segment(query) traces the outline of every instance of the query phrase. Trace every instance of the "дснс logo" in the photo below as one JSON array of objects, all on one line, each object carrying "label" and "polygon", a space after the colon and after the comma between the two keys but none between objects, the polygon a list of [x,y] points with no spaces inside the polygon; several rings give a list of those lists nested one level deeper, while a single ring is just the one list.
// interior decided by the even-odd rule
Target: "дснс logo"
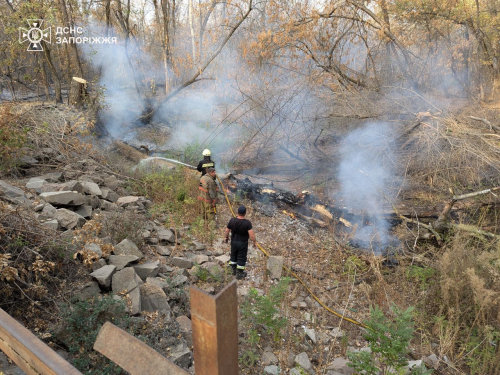
[{"label": "\u0434\u0441\u043d\u0441 logo", "polygon": [[43,51],[42,40],[48,43],[51,43],[51,28],[49,27],[43,30],[41,28],[44,20],[27,20],[30,29],[19,28],[19,39],[20,43],[24,42],[29,41],[29,46],[27,51]]}]

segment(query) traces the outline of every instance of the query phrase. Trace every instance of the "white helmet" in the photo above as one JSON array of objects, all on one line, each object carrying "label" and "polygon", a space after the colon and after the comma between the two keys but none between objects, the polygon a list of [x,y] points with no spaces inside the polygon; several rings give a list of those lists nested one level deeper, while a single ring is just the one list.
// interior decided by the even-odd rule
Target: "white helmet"
[{"label": "white helmet", "polygon": [[211,153],[209,149],[205,149],[202,154],[204,156],[211,156]]}]

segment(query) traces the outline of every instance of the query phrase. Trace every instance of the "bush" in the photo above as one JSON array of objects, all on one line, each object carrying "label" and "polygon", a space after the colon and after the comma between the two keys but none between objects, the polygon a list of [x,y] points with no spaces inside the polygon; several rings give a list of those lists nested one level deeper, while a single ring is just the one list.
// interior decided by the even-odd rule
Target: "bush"
[{"label": "bush", "polygon": [[281,330],[287,325],[287,319],[282,317],[279,309],[286,295],[290,281],[288,278],[283,278],[278,284],[270,287],[268,295],[259,296],[257,290],[253,288],[249,291],[247,298],[241,308],[242,322],[248,329],[248,336],[247,341],[252,341],[251,344],[256,344],[259,340],[258,332],[263,329],[263,333],[271,336],[274,341],[278,341],[281,334]]},{"label": "bush", "polygon": [[3,172],[15,166],[16,160],[20,155],[20,150],[24,145],[26,141],[26,137],[27,129],[21,128],[18,124],[18,116],[13,113],[10,106],[6,105],[0,107],[0,172]]},{"label": "bush", "polygon": [[[395,316],[395,321],[389,320],[378,307],[371,309],[371,318],[365,324],[372,329],[367,330],[365,337],[368,342],[371,351],[348,352],[348,357],[351,362],[349,366],[355,369],[356,373],[371,374],[399,374],[404,367],[408,364],[406,356],[408,352],[409,343],[413,336],[414,331],[412,318],[413,306],[404,311],[400,309],[396,306],[392,305],[391,310]],[[432,372],[426,370],[425,367],[418,370],[420,374],[429,374]]]},{"label": "bush", "polygon": [[117,326],[123,329],[127,329],[130,323],[125,304],[121,301],[114,300],[112,296],[102,296],[102,298],[82,302],[78,302],[72,305],[63,305],[61,309],[62,324],[59,330],[54,332],[54,336],[64,344],[68,349],[73,358],[73,365],[84,374],[118,374],[122,373],[121,368],[97,352],[93,350],[93,346],[101,327],[106,321],[110,321]]}]

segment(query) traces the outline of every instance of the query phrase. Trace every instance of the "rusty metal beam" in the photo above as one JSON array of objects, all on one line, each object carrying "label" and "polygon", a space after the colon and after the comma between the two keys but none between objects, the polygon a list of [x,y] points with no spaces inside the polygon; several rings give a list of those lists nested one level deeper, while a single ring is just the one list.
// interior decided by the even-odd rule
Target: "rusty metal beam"
[{"label": "rusty metal beam", "polygon": [[107,321],[101,329],[94,345],[94,349],[113,361],[126,371],[132,375],[190,375],[187,371],[179,367],[143,342]]},{"label": "rusty metal beam", "polygon": [[81,373],[17,321],[9,315],[2,309],[0,309],[0,349],[8,356],[28,375],[81,375]]},{"label": "rusty metal beam", "polygon": [[193,332],[195,369],[196,375],[238,375],[238,352],[237,299],[237,282],[234,280],[215,296],[210,295],[194,287],[190,286],[191,306],[191,312]]}]

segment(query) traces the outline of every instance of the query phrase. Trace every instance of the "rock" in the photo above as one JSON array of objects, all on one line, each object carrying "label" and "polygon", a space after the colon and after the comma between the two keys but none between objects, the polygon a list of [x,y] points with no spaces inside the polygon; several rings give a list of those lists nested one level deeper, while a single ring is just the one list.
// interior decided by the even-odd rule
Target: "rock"
[{"label": "rock", "polygon": [[61,186],[59,189],[59,191],[75,191],[81,194],[85,193],[84,192],[84,188],[80,182],[75,180],[71,180],[61,185]]},{"label": "rock", "polygon": [[134,255],[110,255],[109,258],[109,264],[112,265],[116,266],[116,270],[119,271],[128,266],[129,264],[139,260],[139,257],[138,257]]},{"label": "rock", "polygon": [[305,329],[306,338],[308,338],[313,344],[317,344],[316,333],[314,329],[310,329],[306,328]]},{"label": "rock", "polygon": [[274,279],[280,279],[282,274],[283,264],[283,256],[270,256],[267,261],[267,269],[269,272],[271,278]]},{"label": "rock", "polygon": [[8,200],[12,202],[19,203],[27,204],[31,203],[29,201],[22,190],[18,188],[8,184],[0,179],[0,194]]},{"label": "rock", "polygon": [[312,365],[306,352],[302,352],[296,356],[294,360],[295,364],[296,364],[301,367],[306,371],[312,375],[313,371]]},{"label": "rock", "polygon": [[93,207],[84,205],[85,206],[80,206],[75,212],[81,216],[87,219],[90,219],[92,216],[92,208]]},{"label": "rock", "polygon": [[98,282],[100,285],[106,289],[109,289],[111,285],[112,276],[116,271],[116,267],[112,265],[107,265],[91,273],[90,276],[94,277]]},{"label": "rock", "polygon": [[146,283],[152,284],[157,286],[161,288],[165,293],[168,293],[170,288],[170,284],[165,280],[159,277],[155,277],[153,278],[148,278],[146,279]]},{"label": "rock", "polygon": [[170,315],[170,307],[168,303],[166,295],[162,288],[158,286],[153,284],[146,283],[139,286],[141,298],[141,311],[153,312],[157,311],[163,314]]},{"label": "rock", "polygon": [[422,358],[424,362],[428,367],[436,369],[439,365],[440,360],[439,359],[435,354],[431,354],[430,356]]},{"label": "rock", "polygon": [[40,197],[44,199],[48,203],[52,204],[54,206],[79,206],[85,203],[84,197],[82,194],[75,192],[64,191],[62,192],[48,192],[40,194]]},{"label": "rock", "polygon": [[106,260],[101,258],[94,262],[92,264],[92,270],[95,271],[107,265]]},{"label": "rock", "polygon": [[100,200],[97,198],[99,201],[99,207],[104,211],[114,212],[119,210],[120,209],[117,205],[106,200]]},{"label": "rock", "polygon": [[187,368],[191,365],[192,359],[192,355],[186,343],[182,342],[171,349],[168,359],[172,361],[177,365],[183,368]]},{"label": "rock", "polygon": [[176,275],[172,278],[171,283],[172,287],[176,287],[181,285],[187,282],[188,281],[188,277],[184,275],[179,274],[177,275]]},{"label": "rock", "polygon": [[302,371],[297,368],[292,368],[289,373],[289,375],[302,375],[303,373]]},{"label": "rock", "polygon": [[225,265],[230,261],[230,256],[226,255],[220,255],[222,256],[215,257],[215,261],[216,260]]},{"label": "rock", "polygon": [[100,291],[99,285],[97,282],[93,281],[86,284],[77,292],[75,298],[79,301],[84,301],[89,299],[99,294],[101,290]]},{"label": "rock", "polygon": [[112,279],[112,290],[114,294],[125,293],[129,292],[136,288],[143,283],[139,276],[138,276],[133,268],[127,267],[113,274]]},{"label": "rock", "polygon": [[336,357],[332,363],[328,365],[328,369],[333,370],[340,372],[345,372],[345,370],[352,370],[352,368],[348,367],[348,363],[349,363],[348,359],[341,357]]},{"label": "rock", "polygon": [[141,259],[144,257],[143,253],[139,250],[135,243],[127,239],[125,239],[118,244],[114,246],[114,254],[117,255],[134,255]]},{"label": "rock", "polygon": [[38,164],[38,160],[32,157],[27,155],[20,156],[17,160],[19,166],[24,168],[28,167],[32,167],[34,165]]},{"label": "rock", "polygon": [[109,188],[103,187],[104,188],[101,188],[102,195],[101,193],[101,198],[111,202],[114,203],[119,199],[119,195]]},{"label": "rock", "polygon": [[[96,209],[101,208],[103,200],[102,202],[98,197],[94,196],[85,196],[85,205],[90,206],[94,209]],[[112,206],[117,208],[115,209],[118,209],[118,207],[114,205]],[[108,209],[108,211],[112,211],[112,209]],[[108,202],[106,202],[110,204],[112,203]]]},{"label": "rock", "polygon": [[133,266],[138,276],[144,281],[149,277],[156,277],[159,271],[160,265],[159,261],[156,261],[152,262],[147,262],[142,264],[136,265]]},{"label": "rock", "polygon": [[192,260],[197,264],[201,265],[202,264],[208,262],[209,259],[207,255],[200,254],[195,256],[190,260]]},{"label": "rock", "polygon": [[130,302],[130,314],[132,315],[136,315],[140,313],[142,311],[141,300],[140,288],[136,287],[127,293],[127,297]]},{"label": "rock", "polygon": [[202,264],[200,267],[210,272],[210,274],[216,277],[222,275],[223,273],[223,269],[217,264],[213,262],[209,262]]},{"label": "rock", "polygon": [[52,172],[54,173],[50,173],[39,176],[39,178],[45,180],[50,183],[56,183],[61,180],[62,180],[63,176],[63,173],[61,172]]},{"label": "rock", "polygon": [[95,243],[88,243],[84,246],[84,250],[91,251],[95,253],[100,257],[102,257],[102,251],[100,245]]},{"label": "rock", "polygon": [[177,266],[175,267],[186,269],[190,269],[193,267],[193,263],[192,261],[182,257],[175,257],[173,258],[172,259],[172,265]]},{"label": "rock", "polygon": [[409,361],[407,366],[406,367],[406,368],[411,369],[421,367],[423,364],[423,360],[415,360],[413,361]]},{"label": "rock", "polygon": [[175,234],[170,230],[165,228],[157,227],[156,230],[158,238],[162,244],[166,243],[170,243],[174,244],[175,242]]},{"label": "rock", "polygon": [[55,214],[57,211],[58,210],[49,203],[48,203],[46,204],[45,204],[42,210],[42,214],[47,217],[53,218]]},{"label": "rock", "polygon": [[102,192],[98,185],[96,183],[88,181],[82,181],[81,184],[83,186],[84,192],[85,194],[90,195],[98,196],[102,196]]},{"label": "rock", "polygon": [[46,184],[47,184],[47,181],[39,178],[40,177],[33,177],[35,178],[31,178],[26,185],[26,188],[31,189],[37,189]]},{"label": "rock", "polygon": [[169,247],[163,246],[158,246],[160,245],[156,246],[155,247],[155,248],[158,254],[165,256],[170,256],[171,252],[171,249]]},{"label": "rock", "polygon": [[192,330],[192,323],[190,319],[188,317],[183,315],[176,318],[176,320],[179,324],[181,331],[186,332],[191,332]]},{"label": "rock", "polygon": [[72,229],[76,227],[81,227],[86,222],[85,218],[74,212],[64,208],[60,208],[62,209],[58,209],[54,215],[54,219],[58,220],[60,227],[68,229]]},{"label": "rock", "polygon": [[280,374],[280,370],[278,366],[274,365],[269,365],[271,366],[266,366],[264,369],[264,373],[267,374],[274,375],[278,375]]},{"label": "rock", "polygon": [[46,221],[42,223],[40,223],[44,226],[50,228],[48,229],[57,230],[59,227],[59,223],[56,219],[53,219]]},{"label": "rock", "polygon": [[139,202],[139,198],[141,197],[135,196],[127,196],[123,197],[120,197],[117,201],[118,206],[125,208],[131,205],[131,204],[135,204]]},{"label": "rock", "polygon": [[34,208],[35,212],[39,212],[42,211],[45,205],[44,203],[40,203],[42,204],[37,204]]},{"label": "rock", "polygon": [[114,190],[119,186],[119,182],[115,176],[114,175],[110,175],[110,176],[104,179],[104,185],[109,188],[113,190]]},{"label": "rock", "polygon": [[195,241],[194,241],[190,243],[187,248],[190,251],[202,251],[206,250],[206,245],[203,244],[199,242]]},{"label": "rock", "polygon": [[269,351],[265,351],[262,356],[261,362],[262,360],[262,365],[266,366],[274,364],[278,364],[279,360],[278,359],[273,353]]},{"label": "rock", "polygon": [[339,339],[345,336],[345,332],[338,327],[337,327],[333,329],[328,333],[334,338]]}]

